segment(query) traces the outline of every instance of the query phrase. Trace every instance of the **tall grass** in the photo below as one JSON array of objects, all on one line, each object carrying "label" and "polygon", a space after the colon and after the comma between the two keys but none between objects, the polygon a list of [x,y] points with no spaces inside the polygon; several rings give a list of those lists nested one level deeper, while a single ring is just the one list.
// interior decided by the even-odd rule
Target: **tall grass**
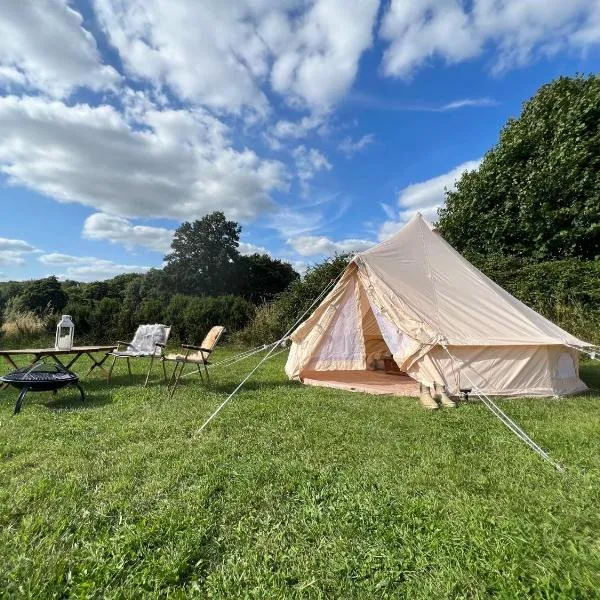
[{"label": "tall grass", "polygon": [[9,303],[4,312],[4,319],[1,328],[3,345],[10,345],[17,346],[30,345],[33,343],[47,345],[50,340],[50,332],[52,329],[55,318],[49,306],[40,314],[33,311],[20,308],[13,303]]}]

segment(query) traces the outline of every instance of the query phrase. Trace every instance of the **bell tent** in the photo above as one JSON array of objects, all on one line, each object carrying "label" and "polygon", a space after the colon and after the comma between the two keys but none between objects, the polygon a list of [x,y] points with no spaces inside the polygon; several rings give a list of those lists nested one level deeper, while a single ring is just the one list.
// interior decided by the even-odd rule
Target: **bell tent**
[{"label": "bell tent", "polygon": [[[311,384],[383,393],[418,395],[419,383],[429,387],[444,386],[449,394],[458,395],[461,389],[470,388],[487,395],[526,396],[556,396],[584,391],[586,387],[579,377],[577,349],[590,347],[519,301],[479,271],[446,242],[418,213],[395,236],[355,256],[337,283],[309,318],[291,334],[292,345],[286,367],[287,376]],[[402,375],[391,374],[390,364]],[[387,364],[387,373],[379,367]]]}]

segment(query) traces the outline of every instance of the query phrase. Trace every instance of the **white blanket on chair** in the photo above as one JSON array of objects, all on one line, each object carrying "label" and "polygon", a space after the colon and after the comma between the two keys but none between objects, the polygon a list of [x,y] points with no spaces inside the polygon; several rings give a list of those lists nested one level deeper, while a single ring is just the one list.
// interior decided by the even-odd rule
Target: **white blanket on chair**
[{"label": "white blanket on chair", "polygon": [[134,356],[150,356],[153,354],[160,355],[162,350],[160,347],[156,347],[155,343],[165,344],[167,340],[166,331],[166,326],[161,324],[153,324],[151,325],[143,325],[139,326],[132,341],[128,346],[126,352],[120,352],[115,354]]}]

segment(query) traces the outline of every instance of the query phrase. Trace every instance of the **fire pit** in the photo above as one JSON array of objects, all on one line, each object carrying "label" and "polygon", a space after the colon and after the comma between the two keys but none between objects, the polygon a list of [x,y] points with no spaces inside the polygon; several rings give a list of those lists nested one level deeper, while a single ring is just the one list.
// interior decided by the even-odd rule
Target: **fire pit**
[{"label": "fire pit", "polygon": [[0,378],[1,381],[21,390],[19,396],[15,405],[14,414],[20,413],[25,397],[28,391],[38,392],[47,391],[57,392],[57,390],[69,385],[76,386],[81,395],[81,401],[85,400],[84,392],[79,383],[79,379],[76,374],[57,364],[47,364],[43,362],[38,362],[32,366],[24,367],[16,370]]}]

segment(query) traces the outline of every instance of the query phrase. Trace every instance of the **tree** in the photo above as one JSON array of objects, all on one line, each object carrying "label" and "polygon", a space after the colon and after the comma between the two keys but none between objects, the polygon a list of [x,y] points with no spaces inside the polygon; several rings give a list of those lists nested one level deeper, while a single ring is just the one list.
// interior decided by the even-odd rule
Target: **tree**
[{"label": "tree", "polygon": [[166,274],[173,282],[175,292],[187,294],[214,295],[224,293],[230,289],[235,271],[235,265],[240,257],[238,250],[241,228],[236,222],[227,220],[223,212],[217,211],[191,223],[185,221],[176,231],[171,246],[172,252],[165,256],[166,266],[164,270]]},{"label": "tree", "polygon": [[465,173],[458,182],[455,190],[446,191],[446,207],[440,210],[438,226],[445,240],[477,262],[477,257],[493,255],[512,256],[531,262],[571,258],[594,259],[600,257],[600,76],[562,77],[540,89],[524,106],[520,117],[508,121],[501,133],[499,141],[485,156],[478,170]]},{"label": "tree", "polygon": [[238,261],[239,285],[238,291],[244,297],[254,303],[271,301],[276,295],[286,289],[290,283],[300,278],[298,274],[289,263],[273,258],[266,254],[256,254],[241,257]]},{"label": "tree", "polygon": [[68,299],[67,295],[63,290],[60,283],[54,275],[47,278],[33,281],[27,283],[19,298],[19,305],[25,309],[41,314],[48,309],[59,313],[65,307]]}]

